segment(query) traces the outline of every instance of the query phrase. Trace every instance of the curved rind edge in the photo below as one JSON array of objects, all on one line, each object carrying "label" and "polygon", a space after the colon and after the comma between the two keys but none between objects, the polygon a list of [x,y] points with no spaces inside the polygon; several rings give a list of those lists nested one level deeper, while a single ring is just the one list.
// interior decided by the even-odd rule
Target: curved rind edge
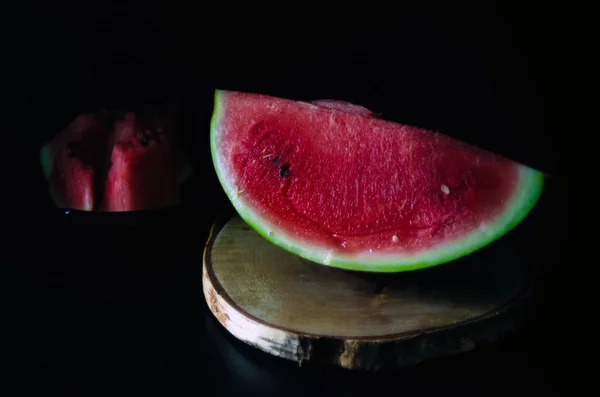
[{"label": "curved rind edge", "polygon": [[[53,166],[53,161],[51,151],[51,143],[46,143],[40,150],[40,161],[43,175],[46,181],[50,182],[51,175]],[[49,185],[49,193],[50,197],[54,203],[58,208],[62,208],[65,206],[60,205],[60,197],[55,190],[53,185],[51,182]]]},{"label": "curved rind edge", "polygon": [[40,160],[42,168],[42,171],[45,179],[49,181],[50,177],[52,169],[50,149],[50,144],[45,144],[40,150]]},{"label": "curved rind edge", "polygon": [[240,217],[261,236],[275,245],[307,260],[324,265],[349,270],[368,272],[399,272],[417,270],[440,265],[468,255],[494,242],[516,227],[534,208],[541,194],[544,184],[544,173],[524,165],[519,165],[519,186],[506,210],[494,222],[487,225],[483,231],[479,230],[472,232],[461,239],[413,256],[393,255],[367,255],[348,257],[337,254],[331,249],[319,248],[287,236],[274,225],[270,224],[260,216],[258,212],[243,202],[229,179],[223,174],[217,144],[219,133],[219,123],[223,115],[223,97],[226,91],[222,90],[215,90],[213,113],[210,126],[210,141],[213,164],[218,178],[226,194]]}]

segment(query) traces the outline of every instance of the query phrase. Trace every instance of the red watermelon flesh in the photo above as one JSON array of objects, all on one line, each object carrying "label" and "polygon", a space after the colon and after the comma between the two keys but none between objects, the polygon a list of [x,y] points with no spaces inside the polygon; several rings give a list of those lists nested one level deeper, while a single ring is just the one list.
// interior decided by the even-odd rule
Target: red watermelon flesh
[{"label": "red watermelon flesh", "polygon": [[123,120],[116,121],[115,130],[110,142],[110,163],[104,190],[104,195],[101,210],[108,211],[125,211],[154,209],[177,205],[181,203],[181,196],[178,176],[181,172],[182,164],[174,148],[173,135],[166,121],[138,121],[133,113],[128,113]]},{"label": "red watermelon flesh", "polygon": [[114,120],[114,115],[104,112],[97,114],[86,114],[78,116],[70,125],[41,149],[41,159],[44,175],[48,181],[53,200],[59,208],[89,211],[130,211],[156,209],[179,204],[181,185],[191,174],[192,170],[180,146],[175,127],[165,118],[143,116],[139,119],[134,113],[128,113],[121,119]]},{"label": "red watermelon flesh", "polygon": [[215,98],[215,108],[211,125],[211,149],[216,170],[224,189],[240,215],[258,232],[273,243],[314,262],[356,270],[383,271],[411,270],[443,263],[466,255],[497,239],[518,224],[535,205],[543,184],[542,173],[498,155],[438,133],[377,118],[364,107],[336,101],[315,101],[309,103],[255,94],[217,90]]},{"label": "red watermelon flesh", "polygon": [[78,117],[54,139],[43,147],[41,151],[41,158],[44,174],[50,185],[50,190],[53,199],[58,208],[91,211],[95,204],[95,180],[102,154],[99,148],[104,146],[109,131],[103,117],[91,114],[85,114]]}]

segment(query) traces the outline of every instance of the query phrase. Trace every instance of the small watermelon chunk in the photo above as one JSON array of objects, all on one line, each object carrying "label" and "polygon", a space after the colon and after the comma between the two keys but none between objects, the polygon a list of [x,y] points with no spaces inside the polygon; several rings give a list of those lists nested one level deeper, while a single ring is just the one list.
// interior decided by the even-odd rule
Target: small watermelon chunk
[{"label": "small watermelon chunk", "polygon": [[44,175],[49,183],[51,195],[56,206],[63,209],[71,209],[87,211],[93,210],[95,205],[95,180],[104,145],[109,133],[105,121],[99,116],[92,114],[85,114],[79,116],[51,141],[42,147],[40,155]]},{"label": "small watermelon chunk", "polygon": [[249,93],[217,90],[211,126],[211,152],[216,172],[224,190],[241,217],[266,239],[286,250],[320,264],[361,271],[394,272],[413,270],[442,264],[470,254],[499,238],[520,223],[536,204],[543,187],[543,173],[517,162],[438,133],[381,119],[364,107],[333,100],[305,102]]},{"label": "small watermelon chunk", "polygon": [[127,113],[123,119],[116,122],[110,145],[110,162],[104,189],[104,193],[101,210],[108,211],[133,211],[155,209],[178,205],[182,201],[179,176],[184,172],[185,167],[175,149],[173,130],[165,121],[138,121],[133,113]]}]

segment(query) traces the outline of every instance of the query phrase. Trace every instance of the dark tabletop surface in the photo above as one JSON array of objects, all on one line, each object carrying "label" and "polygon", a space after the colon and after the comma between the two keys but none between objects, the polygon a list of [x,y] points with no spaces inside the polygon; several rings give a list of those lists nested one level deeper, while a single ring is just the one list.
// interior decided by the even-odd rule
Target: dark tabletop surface
[{"label": "dark tabletop surface", "polygon": [[[318,395],[392,394],[397,395],[464,395],[557,394],[561,381],[564,328],[555,313],[564,300],[556,291],[563,234],[553,227],[565,217],[556,209],[563,191],[560,178],[558,141],[551,131],[557,118],[553,105],[561,80],[552,77],[551,54],[561,50],[553,39],[553,31],[528,10],[475,9],[479,16],[471,18],[459,11],[450,19],[442,8],[438,18],[406,18],[394,22],[385,10],[368,12],[383,18],[359,27],[353,19],[341,19],[338,25],[325,24],[323,15],[312,27],[262,15],[269,23],[247,18],[241,27],[215,11],[205,13],[154,2],[111,8],[94,1],[90,7],[51,7],[39,2],[34,8],[19,10],[2,40],[2,139],[11,148],[2,158],[5,189],[2,194],[4,236],[0,288],[0,395],[9,395],[202,395]],[[214,88],[240,89],[303,99],[334,98],[358,102],[394,120],[438,130],[502,153],[553,175],[540,209],[510,238],[523,252],[523,259],[542,268],[531,317],[518,334],[501,343],[459,356],[380,374],[354,373],[339,369],[297,365],[267,355],[235,340],[210,315],[201,292],[201,255],[214,216],[231,209],[215,177],[209,155],[207,136]],[[59,213],[51,204],[38,164],[38,148],[80,111],[104,107],[161,110],[173,115],[183,126],[188,149],[193,153],[196,173],[186,188],[183,208],[143,215],[101,216]]]}]

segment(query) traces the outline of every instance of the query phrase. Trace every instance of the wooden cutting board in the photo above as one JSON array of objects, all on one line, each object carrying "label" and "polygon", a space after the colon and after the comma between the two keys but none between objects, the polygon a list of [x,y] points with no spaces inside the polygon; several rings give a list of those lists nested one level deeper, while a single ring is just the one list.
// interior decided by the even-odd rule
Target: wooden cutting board
[{"label": "wooden cutting board", "polygon": [[463,260],[420,271],[390,274],[353,272],[311,263],[272,244],[260,236],[239,217],[235,216],[229,220],[215,223],[205,248],[203,268],[203,291],[210,310],[222,325],[235,337],[270,354],[303,363],[310,362],[334,364],[345,368],[373,370],[416,363],[433,358],[469,351],[481,344],[492,343],[514,330],[524,312],[531,285],[531,272],[513,250],[493,245]]}]

